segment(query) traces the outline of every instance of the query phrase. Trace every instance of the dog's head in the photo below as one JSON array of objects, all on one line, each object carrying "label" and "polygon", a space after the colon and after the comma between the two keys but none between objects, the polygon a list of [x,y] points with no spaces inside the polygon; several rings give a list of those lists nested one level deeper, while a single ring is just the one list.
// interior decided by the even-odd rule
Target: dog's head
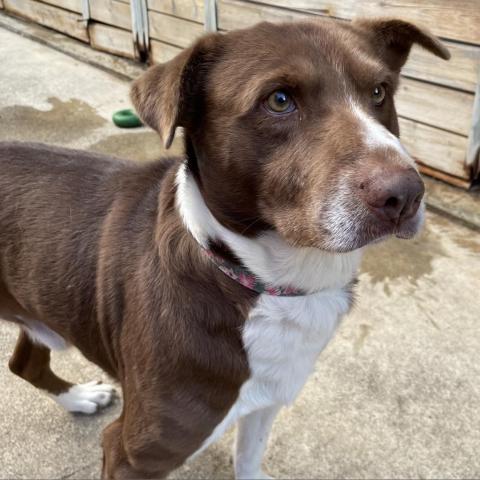
[{"label": "dog's head", "polygon": [[381,19],[341,24],[329,21],[280,24],[261,23],[249,29],[205,36],[168,63],[152,67],[132,87],[132,100],[142,119],[159,132],[167,148],[171,143],[177,126],[184,126],[189,169],[195,177],[205,200],[213,215],[226,227],[249,236],[274,228],[291,245],[315,247],[335,252],[350,251],[389,235],[410,239],[422,224],[424,187],[413,161],[399,141],[399,128],[393,99],[401,70],[414,43],[447,60],[450,54],[439,41],[426,31],[404,21]]}]

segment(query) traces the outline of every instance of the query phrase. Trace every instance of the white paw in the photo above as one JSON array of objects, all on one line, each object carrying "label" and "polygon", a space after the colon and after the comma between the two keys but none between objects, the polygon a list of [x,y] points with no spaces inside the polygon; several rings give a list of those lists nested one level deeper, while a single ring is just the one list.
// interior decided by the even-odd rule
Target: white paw
[{"label": "white paw", "polygon": [[70,412],[79,412],[87,414],[94,414],[100,407],[104,407],[108,405],[112,402],[114,391],[114,386],[93,381],[88,383],[75,385],[70,388],[67,392],[54,396],[53,395],[54,400]]}]

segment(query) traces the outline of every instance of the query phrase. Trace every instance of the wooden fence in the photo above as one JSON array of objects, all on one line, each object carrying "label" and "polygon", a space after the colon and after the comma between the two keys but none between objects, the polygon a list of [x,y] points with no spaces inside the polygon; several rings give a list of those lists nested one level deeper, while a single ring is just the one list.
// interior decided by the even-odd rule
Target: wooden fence
[{"label": "wooden fence", "polygon": [[[281,21],[312,17],[332,17],[344,22],[359,16],[394,16],[422,24],[444,40],[453,55],[450,62],[446,63],[415,46],[403,72],[403,77],[397,98],[397,104],[403,142],[418,161],[425,172],[460,186],[469,186],[480,174],[479,155],[471,150],[479,146],[480,140],[472,138],[473,132],[479,130],[480,118],[473,116],[474,103],[480,101],[475,91],[479,83],[480,61],[480,0],[419,0],[412,5],[411,0],[271,0],[248,1],[244,0],[217,0],[215,24],[222,31],[249,26],[259,21]],[[128,0],[5,0],[0,0],[6,10],[89,43],[94,48],[131,58],[139,58],[139,53],[132,36],[132,6]],[[152,62],[167,61],[205,32],[206,0],[131,0],[142,1],[147,10],[149,47],[147,58]],[[86,18],[85,3],[90,7]]]}]

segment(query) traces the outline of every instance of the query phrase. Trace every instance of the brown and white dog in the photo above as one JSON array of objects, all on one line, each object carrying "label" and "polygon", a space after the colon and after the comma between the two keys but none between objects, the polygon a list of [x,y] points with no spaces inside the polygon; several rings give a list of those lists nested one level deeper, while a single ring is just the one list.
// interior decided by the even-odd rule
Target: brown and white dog
[{"label": "brown and white dog", "polygon": [[31,144],[2,143],[0,147],[0,317],[20,325],[21,334],[9,365],[12,371],[46,392],[70,411],[92,413],[111,401],[112,387],[93,383],[76,386],[57,377],[49,368],[50,351],[71,344],[121,383],[124,401],[122,415],[103,431],[103,478],[161,478],[220,437],[227,428],[238,421],[235,461],[236,478],[262,478],[261,462],[270,427],[279,408],[294,401],[322,351],[352,303],[352,290],[363,246],[388,236],[411,238],[422,224],[424,188],[413,161],[398,140],[399,130],[393,99],[402,67],[414,42],[446,60],[450,54],[430,33],[404,21],[380,19],[341,24],[326,21],[279,24],[263,23],[248,29],[205,36],[168,63],[152,67],[133,85],[132,100],[144,121],[159,132],[168,148],[178,125],[184,128],[186,155],[142,166],[89,153]]}]

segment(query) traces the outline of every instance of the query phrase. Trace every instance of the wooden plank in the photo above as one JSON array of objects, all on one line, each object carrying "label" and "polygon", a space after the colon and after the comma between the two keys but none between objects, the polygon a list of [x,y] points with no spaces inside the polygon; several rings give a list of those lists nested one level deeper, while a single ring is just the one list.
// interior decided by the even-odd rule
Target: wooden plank
[{"label": "wooden plank", "polygon": [[132,30],[131,19],[131,12],[130,7],[128,4],[115,0],[94,0],[90,2],[90,12],[91,18],[99,22],[118,27],[128,30]]},{"label": "wooden plank", "polygon": [[465,90],[474,93],[476,87],[477,79],[480,75],[480,47],[467,45],[458,44],[453,42],[445,42],[452,55],[451,59],[447,62],[442,61],[427,51],[417,46],[414,46],[407,62],[402,71],[404,75],[436,83],[447,86]]},{"label": "wooden plank", "polygon": [[431,168],[466,180],[470,179],[469,173],[465,166],[465,162],[467,143],[467,139],[462,136],[444,131],[406,119],[399,118],[402,142],[410,153],[421,163]]},{"label": "wooden plank", "polygon": [[85,42],[89,42],[87,30],[81,21],[81,15],[32,0],[4,0],[4,5],[6,10],[35,22],[59,31],[68,35],[76,38]]},{"label": "wooden plank", "polygon": [[156,40],[152,40],[150,45],[151,49],[151,55],[150,57],[154,63],[162,63],[166,62],[170,60],[183,50],[182,49]]},{"label": "wooden plank", "polygon": [[45,3],[72,11],[79,13],[83,12],[82,11],[82,0],[41,0]]},{"label": "wooden plank", "polygon": [[396,104],[399,115],[410,119],[417,120],[435,127],[442,128],[464,136],[468,136],[471,128],[474,94],[467,93],[410,79],[402,78],[396,97]]},{"label": "wooden plank", "polygon": [[280,22],[283,21],[295,20],[308,17],[309,15],[305,13],[296,12],[264,5],[250,3],[245,1],[235,0],[217,0],[217,17],[219,30],[229,30],[248,27],[262,21]]},{"label": "wooden plank", "polygon": [[[469,189],[471,186],[471,181],[459,178],[439,171],[424,165],[418,162],[418,167],[421,173],[443,181],[452,185],[465,189]],[[433,205],[429,205],[430,207]]]},{"label": "wooden plank", "polygon": [[149,27],[150,37],[180,47],[187,47],[197,38],[205,33],[202,25],[194,22],[166,15],[153,11],[149,11]]},{"label": "wooden plank", "polygon": [[94,22],[89,25],[89,33],[91,46],[96,49],[131,58],[135,58],[135,51],[132,34],[130,31],[125,30],[115,27]]},{"label": "wooden plank", "polygon": [[435,34],[442,37],[476,44],[480,44],[480,6],[478,0],[457,0],[453,2],[449,0],[425,0],[421,1],[407,0],[278,0],[260,0],[261,3],[267,4],[277,7],[286,7],[296,9],[302,9],[324,15],[348,19],[363,16],[370,17],[379,15],[383,16],[398,17],[426,26]]},{"label": "wooden plank", "polygon": [[[405,0],[364,0],[354,2],[356,9],[354,15],[343,17],[348,18],[355,16],[373,16],[377,15],[399,17],[429,28],[435,34],[441,37],[469,43],[480,44],[480,8],[478,0],[457,0],[453,2],[449,0],[425,0],[421,1]],[[344,8],[346,2],[342,0],[335,0],[334,3]]]},{"label": "wooden plank", "polygon": [[[258,3],[278,7],[310,12],[315,14],[333,16],[335,13],[343,18],[347,18],[348,12],[355,10],[355,0],[330,1],[322,0],[258,0]],[[251,0],[245,0],[248,2]]]},{"label": "wooden plank", "polygon": [[204,17],[205,13],[204,8],[204,0],[148,0],[148,9],[162,13],[193,21],[200,23],[204,23]]}]

